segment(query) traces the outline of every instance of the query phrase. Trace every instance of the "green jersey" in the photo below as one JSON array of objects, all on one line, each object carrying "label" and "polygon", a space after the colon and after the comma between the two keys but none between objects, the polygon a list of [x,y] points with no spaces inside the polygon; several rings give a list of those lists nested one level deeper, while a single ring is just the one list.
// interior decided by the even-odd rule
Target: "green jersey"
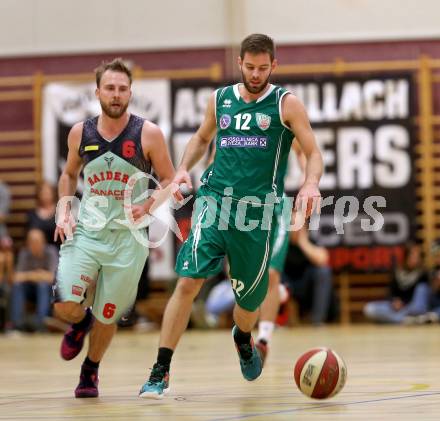
[{"label": "green jersey", "polygon": [[255,196],[263,203],[268,194],[273,194],[279,198],[283,195],[284,177],[287,167],[288,156],[294,135],[288,126],[284,124],[281,114],[282,97],[290,92],[276,85],[270,85],[265,93],[255,101],[245,102],[239,92],[239,84],[218,89],[215,93],[215,112],[217,125],[216,144],[216,152],[213,163],[208,168],[202,176],[201,181],[215,191],[221,194],[231,194],[225,192],[225,188],[233,188],[232,197],[239,200],[246,196]]}]

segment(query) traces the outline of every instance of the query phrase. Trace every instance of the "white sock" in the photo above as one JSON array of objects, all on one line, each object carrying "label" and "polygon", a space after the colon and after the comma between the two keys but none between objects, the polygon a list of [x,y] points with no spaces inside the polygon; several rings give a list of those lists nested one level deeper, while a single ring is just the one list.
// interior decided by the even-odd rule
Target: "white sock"
[{"label": "white sock", "polygon": [[258,326],[259,330],[257,340],[261,340],[261,339],[269,343],[272,337],[272,334],[274,330],[274,322],[268,321],[260,321]]}]

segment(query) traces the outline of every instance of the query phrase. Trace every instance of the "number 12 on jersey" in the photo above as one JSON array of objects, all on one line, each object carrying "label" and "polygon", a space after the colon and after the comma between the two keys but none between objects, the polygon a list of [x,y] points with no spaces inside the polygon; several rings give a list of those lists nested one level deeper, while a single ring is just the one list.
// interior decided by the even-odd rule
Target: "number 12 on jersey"
[{"label": "number 12 on jersey", "polygon": [[236,119],[235,125],[235,129],[238,130],[250,130],[250,128],[249,124],[251,120],[252,116],[250,113],[241,113],[234,116],[235,121]]}]

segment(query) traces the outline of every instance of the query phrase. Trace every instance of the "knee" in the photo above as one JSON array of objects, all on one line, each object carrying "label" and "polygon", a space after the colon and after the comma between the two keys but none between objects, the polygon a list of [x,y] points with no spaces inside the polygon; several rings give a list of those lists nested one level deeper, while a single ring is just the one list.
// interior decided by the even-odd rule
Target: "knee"
[{"label": "knee", "polygon": [[234,322],[242,331],[246,332],[251,331],[255,324],[258,317],[259,311],[258,309],[254,311],[245,310],[237,304],[236,304],[234,308]]},{"label": "knee", "polygon": [[98,331],[110,331],[110,332],[117,329],[117,325],[116,321],[109,323],[104,323],[95,318],[93,325],[93,329],[95,332]]},{"label": "knee", "polygon": [[175,293],[181,296],[194,299],[199,292],[203,284],[203,279],[184,278],[180,278],[175,289]]},{"label": "knee", "polygon": [[70,322],[75,322],[81,320],[84,314],[84,310],[79,303],[69,301],[64,302],[58,302],[54,304],[54,308],[55,314],[61,318]]}]

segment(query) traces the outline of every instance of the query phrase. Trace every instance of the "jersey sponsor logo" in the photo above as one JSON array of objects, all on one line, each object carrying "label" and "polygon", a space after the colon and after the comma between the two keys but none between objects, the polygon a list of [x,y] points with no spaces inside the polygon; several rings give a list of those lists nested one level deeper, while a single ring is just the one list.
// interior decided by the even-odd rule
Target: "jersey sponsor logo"
[{"label": "jersey sponsor logo", "polygon": [[271,121],[271,117],[268,115],[261,113],[256,113],[256,118],[258,126],[263,130],[267,130],[270,126]]},{"label": "jersey sponsor logo", "polygon": [[226,137],[220,137],[220,147],[223,148],[231,147],[248,148],[267,148],[267,142],[268,138],[263,136],[230,136]]},{"label": "jersey sponsor logo", "polygon": [[83,287],[77,285],[73,285],[72,288],[72,294],[78,296],[82,296],[83,292]]},{"label": "jersey sponsor logo", "polygon": [[225,99],[223,102],[223,103],[222,107],[226,108],[230,108],[232,103],[232,100],[230,99]]},{"label": "jersey sponsor logo", "polygon": [[219,121],[220,127],[220,128],[224,130],[230,126],[232,120],[230,115],[226,114],[223,114],[220,118],[220,123]]},{"label": "jersey sponsor logo", "polygon": [[91,151],[95,151],[99,150],[99,145],[87,145],[86,147],[85,145],[84,151],[86,152]]},{"label": "jersey sponsor logo", "polygon": [[105,157],[104,159],[107,163],[109,170],[114,159],[114,157]]},{"label": "jersey sponsor logo", "polygon": [[90,193],[96,195],[100,196],[113,197],[117,200],[123,200],[125,197],[130,195],[130,191],[128,190],[107,190],[90,188]]},{"label": "jersey sponsor logo", "polygon": [[93,283],[92,277],[91,279],[89,276],[85,275],[82,274],[80,277],[81,280],[87,283]]},{"label": "jersey sponsor logo", "polygon": [[92,174],[87,180],[91,187],[92,186],[97,182],[106,181],[113,181],[111,180],[123,182],[121,183],[126,184],[127,184],[130,177],[130,175],[125,173],[122,173],[118,171],[112,172],[114,171],[107,171],[105,172],[101,172],[98,174]]}]

